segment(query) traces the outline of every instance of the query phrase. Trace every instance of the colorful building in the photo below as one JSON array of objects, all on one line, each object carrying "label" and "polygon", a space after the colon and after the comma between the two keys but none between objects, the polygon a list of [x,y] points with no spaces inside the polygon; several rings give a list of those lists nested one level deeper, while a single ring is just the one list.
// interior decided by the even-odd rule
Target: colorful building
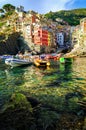
[{"label": "colorful building", "polygon": [[48,46],[48,30],[46,30],[42,28],[38,25],[39,26],[35,26],[34,29],[34,42],[35,44],[44,45]]},{"label": "colorful building", "polygon": [[24,37],[28,39],[32,42],[32,38],[33,34],[32,36],[33,27],[32,24],[28,24],[24,25]]}]

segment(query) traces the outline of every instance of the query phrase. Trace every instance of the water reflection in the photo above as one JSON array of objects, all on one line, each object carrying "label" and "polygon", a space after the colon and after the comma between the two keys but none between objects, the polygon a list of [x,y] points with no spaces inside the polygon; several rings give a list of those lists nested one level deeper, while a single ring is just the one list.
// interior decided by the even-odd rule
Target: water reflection
[{"label": "water reflection", "polygon": [[[63,98],[59,96],[61,96],[66,97],[64,96],[68,94],[67,93],[79,92],[83,94],[85,94],[86,86],[86,63],[85,59],[84,59],[80,58],[82,59],[77,59],[71,64],[62,64],[55,61],[49,68],[38,68],[32,65],[33,66],[21,67],[17,67],[12,69],[4,65],[4,63],[1,63],[0,68],[0,98],[1,102],[7,100],[9,96],[10,95],[15,92],[19,92],[24,91],[28,93],[30,95],[38,97],[41,100],[45,99],[45,100],[49,101],[48,100],[45,96],[43,98],[43,95],[49,95],[54,98],[59,100],[63,100]],[[56,104],[56,101],[55,102]]]}]

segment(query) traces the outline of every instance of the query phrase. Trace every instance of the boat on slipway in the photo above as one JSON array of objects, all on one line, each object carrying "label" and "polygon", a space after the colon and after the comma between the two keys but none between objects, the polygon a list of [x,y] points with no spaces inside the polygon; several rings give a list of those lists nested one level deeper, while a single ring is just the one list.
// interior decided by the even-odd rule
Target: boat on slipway
[{"label": "boat on slipway", "polygon": [[21,66],[30,65],[32,64],[32,60],[30,59],[25,59],[13,58],[9,58],[5,59],[5,64],[6,64],[13,67]]}]

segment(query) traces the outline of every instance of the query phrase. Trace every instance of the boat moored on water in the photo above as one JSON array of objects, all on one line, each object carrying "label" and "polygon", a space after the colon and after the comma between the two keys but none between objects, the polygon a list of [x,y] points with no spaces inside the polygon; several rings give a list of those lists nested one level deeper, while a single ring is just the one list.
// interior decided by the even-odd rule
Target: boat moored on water
[{"label": "boat moored on water", "polygon": [[52,54],[46,54],[45,57],[47,59],[59,60],[59,58],[60,58],[62,54],[60,53],[61,54],[54,53],[50,53]]},{"label": "boat moored on water", "polygon": [[66,57],[68,58],[62,57],[59,59],[60,63],[72,63],[73,62],[73,58],[68,57],[70,58]]},{"label": "boat moored on water", "polygon": [[50,66],[50,62],[45,60],[36,59],[35,58],[34,63],[37,67],[46,66]]},{"label": "boat moored on water", "polygon": [[45,57],[38,57],[34,59],[34,65],[38,66],[36,67],[46,66],[50,66],[50,64],[49,60],[45,59],[43,58]]},{"label": "boat moored on water", "polygon": [[23,59],[13,58],[9,58],[5,59],[5,64],[6,64],[13,67],[20,66],[28,65],[32,64],[32,63],[31,59],[25,60],[27,59]]},{"label": "boat moored on water", "polygon": [[2,60],[4,60],[8,58],[12,58],[14,56],[12,55],[1,55],[0,58]]}]

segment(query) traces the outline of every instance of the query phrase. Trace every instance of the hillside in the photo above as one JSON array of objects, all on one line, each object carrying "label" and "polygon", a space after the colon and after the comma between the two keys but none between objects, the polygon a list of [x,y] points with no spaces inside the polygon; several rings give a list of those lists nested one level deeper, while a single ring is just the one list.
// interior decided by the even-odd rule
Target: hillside
[{"label": "hillside", "polygon": [[20,38],[21,33],[19,32],[15,32],[13,24],[14,26],[15,22],[15,21],[18,16],[17,13],[13,12],[11,13],[13,14],[8,14],[11,12],[6,13],[3,17],[1,15],[0,20],[0,31],[1,29],[0,34],[0,55],[10,54],[14,55],[15,54],[19,51],[20,47],[20,43],[18,41],[19,36]]},{"label": "hillside", "polygon": [[67,10],[63,10],[55,12],[51,12],[51,10],[49,13],[45,14],[45,17],[49,19],[53,19],[51,20],[56,21],[56,19],[60,18],[61,19],[64,21],[65,21],[70,25],[78,25],[80,23],[80,19],[84,18],[85,16],[86,18],[86,8],[79,8],[81,9]]}]

